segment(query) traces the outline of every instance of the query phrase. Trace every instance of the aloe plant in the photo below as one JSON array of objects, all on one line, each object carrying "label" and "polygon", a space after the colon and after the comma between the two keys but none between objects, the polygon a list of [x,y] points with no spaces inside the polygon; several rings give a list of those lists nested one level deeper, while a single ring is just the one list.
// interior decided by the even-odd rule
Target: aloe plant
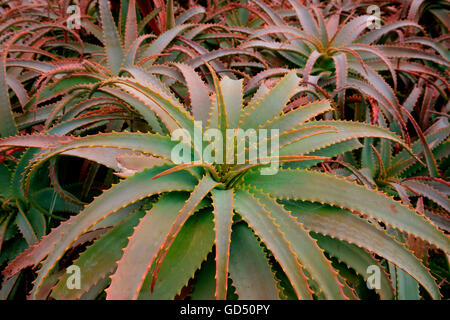
[{"label": "aloe plant", "polygon": [[[344,162],[332,160],[332,164],[343,167],[330,169],[331,172],[337,173],[365,185],[369,188],[381,190],[385,193],[401,200],[404,205],[414,208],[420,213],[445,232],[449,232],[449,220],[445,213],[449,211],[448,190],[448,182],[442,178],[433,178],[428,176],[425,168],[416,159],[406,152],[397,152],[394,144],[387,140],[376,141],[372,138],[366,138],[360,153],[348,152],[342,157]],[[440,118],[425,133],[426,139],[430,145],[435,159],[439,168],[445,168],[445,162],[448,157],[448,136],[450,132],[448,128],[448,119]],[[400,299],[420,299],[419,287],[417,281],[394,266],[389,264],[390,275],[398,293],[396,297]],[[416,239],[410,235],[392,229],[388,231],[406,245],[420,259],[425,263],[429,263],[429,258],[433,251],[431,246],[425,242]],[[417,141],[412,144],[412,150],[423,159],[423,145]],[[432,271],[433,275],[441,281],[449,274],[445,270]],[[379,125],[386,127],[385,119],[379,114],[378,121]]]},{"label": "aloe plant", "polygon": [[[437,71],[420,64],[411,63],[410,59],[421,59],[448,67],[448,50],[439,42],[429,38],[413,36],[400,44],[394,41],[387,44],[378,44],[378,39],[404,27],[421,31],[421,26],[410,20],[397,21],[372,30],[369,25],[371,15],[350,16],[341,23],[341,11],[330,13],[324,18],[324,11],[315,6],[307,8],[295,0],[289,1],[293,9],[288,12],[281,10],[277,11],[262,2],[255,0],[255,2],[267,16],[264,27],[250,31],[249,39],[241,44],[241,48],[253,48],[279,55],[292,66],[300,68],[304,83],[325,88],[328,93],[338,97],[338,102],[341,107],[340,116],[344,116],[343,111],[346,88],[354,89],[375,99],[386,117],[395,119],[400,122],[404,121],[401,114],[398,99],[395,92],[398,82],[398,72],[416,75],[420,72],[431,74],[439,79],[444,79]],[[276,68],[264,71],[259,75],[261,79],[284,71]],[[435,49],[438,55],[424,50],[422,45]],[[387,82],[380,72],[387,72],[390,76]],[[444,90],[449,89],[443,80]]]},{"label": "aloe plant", "polygon": [[[388,130],[368,124],[342,121],[306,121],[332,108],[328,101],[319,101],[286,113],[282,110],[292,97],[301,91],[299,78],[292,71],[269,90],[263,86],[244,107],[242,81],[225,78],[219,81],[211,68],[214,81],[214,98],[210,99],[207,88],[197,73],[190,69],[188,90],[192,103],[190,107],[182,105],[172,94],[160,87],[138,82],[132,78],[110,78],[103,85],[114,85],[139,95],[155,113],[169,133],[181,128],[191,133],[200,129],[196,120],[206,120],[205,128],[215,128],[222,132],[230,128],[279,130],[279,163],[289,163],[291,169],[281,168],[276,175],[260,175],[266,163],[222,164],[216,161],[172,164],[172,149],[179,144],[167,135],[134,132],[112,133],[75,138],[62,142],[58,135],[36,135],[5,138],[0,143],[2,147],[37,147],[43,149],[28,167],[25,182],[25,191],[38,170],[45,162],[57,155],[64,154],[87,158],[114,168],[127,177],[90,203],[81,213],[64,222],[12,262],[2,273],[8,278],[29,265],[40,266],[31,294],[31,298],[44,298],[50,293],[55,298],[76,298],[106,289],[107,299],[174,298],[186,284],[192,287],[193,293],[219,299],[227,298],[229,277],[239,297],[277,299],[290,285],[299,299],[310,299],[313,295],[333,299],[349,298],[348,284],[340,280],[323,250],[361,269],[362,260],[379,265],[371,252],[383,257],[412,276],[436,299],[440,298],[439,289],[428,271],[407,248],[394,240],[372,221],[382,221],[384,225],[412,234],[448,252],[449,240],[445,235],[416,212],[383,194],[359,184],[313,169],[292,169],[292,167],[310,167],[324,159],[361,146],[356,138],[377,137],[392,140],[412,152],[400,138]],[[98,237],[73,263],[82,269],[84,282],[81,290],[67,290],[65,283],[67,275],[58,280],[61,269],[60,261],[70,247]],[[267,261],[273,257],[289,281],[284,286]],[[393,292],[389,280],[384,278],[378,292],[384,298],[392,298]],[[203,262],[211,251],[216,267],[204,270]],[[214,276],[213,289],[200,282],[209,275]],[[130,209],[130,204],[141,203],[137,209]],[[345,249],[336,250],[337,243],[342,243]],[[111,227],[104,233],[102,223]],[[100,262],[91,268],[92,259]],[[189,144],[193,154],[199,151]]]},{"label": "aloe plant", "polygon": [[[386,141],[382,141],[375,147],[374,141],[369,138],[366,141],[360,157],[360,162],[357,166],[361,175],[357,176],[369,187],[376,187],[383,190],[387,193],[395,196],[400,199],[406,205],[411,205],[410,197],[423,197],[435,204],[421,208],[422,212],[430,218],[436,225],[440,226],[443,230],[448,231],[447,219],[439,220],[439,212],[448,211],[449,207],[448,196],[448,184],[445,179],[428,177],[426,171],[416,160],[403,152],[395,154],[395,149],[393,145]],[[448,120],[445,118],[441,118],[434,123],[425,133],[426,139],[432,147],[434,157],[438,167],[445,170],[445,162],[448,157],[447,145],[450,132],[448,129]],[[422,157],[423,152],[423,148],[420,142],[416,141],[412,146],[412,150]],[[346,165],[356,164],[352,156],[343,158],[351,161]],[[346,175],[355,173],[354,168],[350,168]],[[437,213],[432,212],[437,209]],[[445,176],[444,172],[441,176]]]}]

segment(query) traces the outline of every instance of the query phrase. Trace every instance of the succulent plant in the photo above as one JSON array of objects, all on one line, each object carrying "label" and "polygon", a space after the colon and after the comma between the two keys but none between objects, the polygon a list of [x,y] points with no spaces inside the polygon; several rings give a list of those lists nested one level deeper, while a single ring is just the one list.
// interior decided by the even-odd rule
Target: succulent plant
[{"label": "succulent plant", "polygon": [[[406,20],[396,21],[373,29],[369,24],[374,19],[369,15],[349,16],[341,23],[341,11],[331,12],[325,17],[326,11],[314,6],[308,8],[295,0],[289,1],[293,9],[289,12],[283,11],[278,12],[263,2],[255,0],[255,2],[267,16],[264,27],[250,33],[248,40],[242,43],[240,47],[250,49],[257,48],[263,51],[280,56],[291,65],[300,69],[303,82],[323,89],[333,96],[337,95],[340,107],[340,116],[342,116],[346,89],[354,89],[376,100],[384,114],[389,120],[393,117],[401,123],[403,119],[400,110],[399,103],[394,91],[398,84],[398,73],[417,74],[417,72],[431,74],[439,79],[444,79],[438,72],[425,66],[412,63],[410,59],[421,59],[448,67],[448,50],[439,42],[429,38],[413,36],[407,38],[400,44],[396,42],[385,44],[376,44],[379,39],[403,28],[422,30],[416,22]],[[258,77],[263,78],[277,73],[284,72],[283,68],[274,68],[262,72]],[[439,55],[426,51],[422,46],[434,48]],[[388,84],[381,72],[388,72],[390,76]],[[445,80],[437,80],[443,82],[444,90],[449,90]]]},{"label": "succulent plant", "polygon": [[[363,184],[370,188],[379,190],[402,201],[403,204],[415,209],[419,213],[424,216],[445,232],[450,231],[450,222],[445,212],[448,212],[450,204],[448,200],[449,186],[447,180],[440,178],[434,178],[427,176],[427,170],[413,157],[409,153],[396,151],[395,144],[387,140],[376,141],[372,138],[365,138],[364,147],[358,152],[347,152],[340,160],[331,160],[329,171],[336,173]],[[426,139],[431,147],[434,159],[437,163],[437,167],[443,169],[448,158],[448,137],[450,133],[448,129],[448,119],[441,117],[425,133]],[[390,274],[398,292],[397,298],[404,299],[420,299],[419,285],[415,279],[389,263]],[[420,259],[425,263],[429,263],[429,258],[433,253],[433,246],[417,239],[413,236],[388,228],[388,232],[406,245]],[[419,140],[411,145],[413,152],[423,160],[423,146]],[[432,276],[442,281],[448,276],[448,272],[431,268]],[[385,127],[386,123],[381,113],[378,118],[379,126]]]},{"label": "succulent plant", "polygon": [[[381,18],[375,26],[366,1],[216,1],[198,2],[122,0],[32,1],[15,0],[0,3],[0,112],[0,299],[356,299],[438,299],[448,297],[449,253],[448,112],[448,24],[444,18],[450,6],[444,1],[376,1]],[[74,289],[72,270],[81,272],[80,289]],[[371,272],[376,272],[379,283],[373,286]]]},{"label": "succulent plant", "polygon": [[[339,240],[368,258],[367,250],[384,257],[413,276],[435,299],[440,297],[439,290],[429,272],[408,250],[366,219],[374,219],[423,239],[447,251],[449,239],[416,212],[385,195],[358,184],[312,169],[280,169],[275,175],[264,175],[260,172],[270,164],[258,155],[256,164],[251,162],[251,144],[243,140],[236,141],[232,161],[237,155],[239,143],[245,143],[249,156],[244,164],[225,163],[215,156],[213,162],[195,155],[200,148],[189,141],[187,147],[197,161],[173,165],[172,151],[178,145],[170,136],[148,133],[122,132],[70,138],[63,142],[58,135],[38,135],[11,137],[1,140],[0,146],[40,147],[45,149],[32,162],[27,170],[25,182],[26,187],[39,167],[54,155],[65,154],[88,158],[106,165],[117,161],[125,171],[135,172],[93,201],[79,214],[62,223],[40,242],[24,252],[5,269],[4,274],[10,276],[29,265],[41,265],[31,293],[32,298],[44,298],[53,284],[52,297],[75,297],[65,288],[64,277],[54,286],[55,278],[51,275],[59,273],[58,263],[67,251],[82,238],[99,231],[103,221],[113,220],[118,210],[159,193],[150,210],[140,211],[120,217],[121,221],[87,248],[74,263],[83,270],[83,288],[75,293],[79,297],[98,285],[107,286],[104,278],[111,274],[111,283],[106,291],[108,299],[174,298],[193,276],[193,290],[201,290],[195,286],[195,273],[212,249],[215,261],[215,299],[227,298],[228,272],[239,296],[250,298],[278,298],[277,282],[266,259],[268,255],[273,256],[281,267],[298,297],[304,299],[312,298],[313,291],[307,280],[313,281],[324,297],[334,299],[346,298],[342,284],[320,246],[323,241],[326,247]],[[104,83],[119,86],[154,102],[149,105],[170,133],[182,128],[193,136],[195,130],[202,130],[196,119],[208,129],[215,128],[225,136],[226,129],[278,129],[279,159],[268,157],[271,161],[301,163],[305,160],[316,162],[340,152],[361,146],[356,138],[375,137],[390,139],[410,150],[400,138],[386,129],[367,124],[342,121],[306,121],[332,108],[327,101],[316,102],[283,114],[284,105],[299,91],[299,78],[292,71],[269,90],[263,87],[244,108],[241,81],[224,78],[219,82],[212,69],[215,91],[212,101],[201,78],[191,68],[190,79],[196,86],[187,87],[193,104],[189,107],[181,105],[174,96],[158,87],[129,78],[112,78]],[[309,231],[333,237],[323,239],[318,243],[309,235]],[[228,139],[222,139],[217,150],[225,150]],[[119,150],[128,150],[134,153],[122,156]],[[91,269],[92,258],[101,262]],[[240,264],[255,265],[255,268],[245,268]],[[110,156],[119,151],[115,159]],[[323,204],[316,207],[311,202]]]}]

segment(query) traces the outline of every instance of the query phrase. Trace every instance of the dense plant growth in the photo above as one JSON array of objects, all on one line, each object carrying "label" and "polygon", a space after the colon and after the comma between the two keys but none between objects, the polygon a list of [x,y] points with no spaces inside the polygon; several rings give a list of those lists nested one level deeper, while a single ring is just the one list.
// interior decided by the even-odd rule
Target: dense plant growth
[{"label": "dense plant growth", "polygon": [[[37,0],[5,1],[0,5],[0,236],[0,299],[448,299],[450,239],[448,162],[449,150],[449,9],[447,1],[245,1]],[[79,286],[71,286],[73,265],[81,272]]]}]

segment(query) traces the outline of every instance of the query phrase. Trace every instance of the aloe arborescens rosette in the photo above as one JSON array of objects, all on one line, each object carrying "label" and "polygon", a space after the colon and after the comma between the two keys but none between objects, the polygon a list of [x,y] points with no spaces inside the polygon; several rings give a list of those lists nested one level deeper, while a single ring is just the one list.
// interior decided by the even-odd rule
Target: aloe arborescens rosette
[{"label": "aloe arborescens rosette", "polygon": [[[352,291],[336,272],[323,250],[361,271],[362,261],[383,268],[371,252],[384,258],[414,277],[436,300],[440,298],[439,289],[429,272],[413,254],[384,231],[382,226],[389,226],[416,236],[448,252],[450,240],[425,218],[409,208],[381,193],[350,181],[307,167],[346,151],[361,147],[358,137],[375,137],[389,139],[409,149],[404,142],[388,130],[370,124],[341,121],[311,121],[314,117],[331,109],[328,101],[318,101],[283,114],[283,108],[300,90],[298,76],[292,71],[269,90],[264,85],[244,107],[242,81],[225,78],[219,81],[212,70],[215,91],[212,97],[198,74],[184,65],[188,85],[191,107],[183,106],[162,84],[158,86],[128,78],[111,78],[104,84],[117,86],[140,98],[159,118],[169,133],[181,128],[192,134],[199,129],[195,120],[202,121],[206,129],[215,128],[223,133],[230,128],[279,130],[278,162],[288,162],[291,169],[281,167],[275,175],[262,175],[260,171],[269,165],[265,162],[237,164],[202,162],[175,165],[171,161],[172,149],[179,144],[168,135],[130,132],[100,134],[63,140],[53,135],[20,136],[3,139],[0,146],[20,146],[45,148],[32,162],[25,175],[26,183],[45,161],[62,154],[88,158],[115,169],[126,178],[94,200],[79,214],[62,223],[39,242],[21,254],[2,272],[7,278],[30,265],[40,266],[30,298],[44,298],[49,294],[57,298],[79,298],[93,291],[106,289],[107,299],[174,298],[187,284],[195,295],[226,299],[229,277],[238,297],[250,299],[279,299],[286,287],[273,272],[274,265],[267,262],[270,257],[279,264],[298,298],[310,300],[313,296],[334,299],[353,298]],[[66,285],[67,276],[59,271],[61,259],[68,249],[87,240],[97,239],[72,263],[80,267],[83,277],[81,290],[68,290]],[[381,298],[393,298],[393,288],[386,274],[381,271],[381,285],[377,290]],[[211,251],[215,261],[215,268],[198,270]],[[215,279],[212,291],[201,279],[209,274]],[[153,196],[151,204],[142,205],[142,201]],[[199,151],[193,146],[189,146],[194,154]]]}]

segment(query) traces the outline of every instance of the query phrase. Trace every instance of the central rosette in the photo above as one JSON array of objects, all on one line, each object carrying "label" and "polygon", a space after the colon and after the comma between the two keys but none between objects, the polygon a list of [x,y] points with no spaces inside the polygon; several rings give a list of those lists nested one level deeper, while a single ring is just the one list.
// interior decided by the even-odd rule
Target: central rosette
[{"label": "central rosette", "polygon": [[171,135],[171,141],[180,141],[173,149],[171,155],[171,159],[174,164],[198,165],[214,167],[214,178],[222,182],[226,183],[237,174],[254,166],[258,165],[262,165],[261,174],[266,175],[272,175],[277,173],[279,168],[279,129],[244,129],[238,128],[222,130],[215,128],[209,128],[205,130],[201,121],[194,121],[193,135],[188,129],[182,128],[174,130]]}]

